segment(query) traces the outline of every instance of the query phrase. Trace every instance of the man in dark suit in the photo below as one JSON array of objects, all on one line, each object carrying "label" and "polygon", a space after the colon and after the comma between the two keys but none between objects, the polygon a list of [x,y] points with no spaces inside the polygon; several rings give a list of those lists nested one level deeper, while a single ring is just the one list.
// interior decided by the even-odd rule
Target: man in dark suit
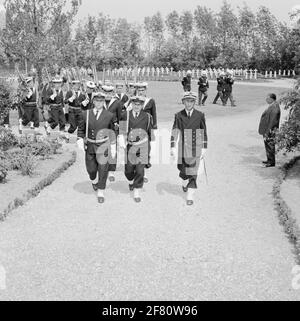
[{"label": "man in dark suit", "polygon": [[93,97],[93,110],[88,110],[83,112],[81,122],[80,120],[78,131],[78,139],[77,144],[80,150],[85,150],[86,155],[85,159],[86,163],[86,168],[92,183],[93,188],[98,194],[98,201],[101,205],[105,200],[104,194],[108,177],[109,165],[109,160],[116,155],[116,137],[114,129],[114,115],[105,109],[105,96],[101,93],[95,93]]},{"label": "man in dark suit", "polygon": [[231,107],[236,107],[232,92],[233,90],[234,80],[233,73],[229,72],[226,75],[225,79],[224,86],[223,106],[226,106],[229,99],[231,103]]},{"label": "man in dark suit", "polygon": [[187,71],[187,73],[186,77],[183,78],[182,83],[183,88],[185,92],[190,92],[191,90],[192,74],[192,72],[191,71]]},{"label": "man in dark suit", "polygon": [[207,77],[207,73],[208,72],[204,71],[201,73],[201,77],[199,78],[198,85],[198,102],[199,106],[204,106],[206,101],[208,97],[208,92],[207,94],[209,87],[209,83]]},{"label": "man in dark suit", "polygon": [[217,104],[218,99],[220,98],[222,102],[223,106],[224,104],[224,96],[225,78],[225,73],[221,72],[223,73],[220,73],[217,79],[217,94],[213,102],[213,104]]},{"label": "man in dark suit", "polygon": [[175,158],[176,152],[176,146],[178,143],[178,169],[180,173],[179,175],[182,180],[183,191],[187,194],[187,205],[190,206],[194,204],[193,195],[197,187],[197,180],[200,163],[206,152],[207,148],[207,133],[205,115],[201,112],[194,109],[197,97],[195,93],[184,93],[182,101],[185,107],[181,112],[175,114],[175,118],[171,140],[171,156]]},{"label": "man in dark suit", "polygon": [[259,128],[259,134],[263,136],[267,157],[267,161],[263,162],[264,166],[268,168],[271,167],[275,167],[276,163],[275,154],[276,153],[275,146],[275,131],[279,128],[280,122],[281,112],[280,107],[275,94],[269,94],[266,100],[269,106],[264,112],[261,118]]},{"label": "man in dark suit", "polygon": [[[131,98],[132,102],[132,110],[124,112],[122,115],[122,124],[125,124],[125,128],[121,128],[120,133],[121,131],[120,146],[126,149],[126,154],[125,175],[129,182],[131,182],[129,186],[130,191],[134,191],[134,199],[137,203],[141,202],[140,190],[143,188],[144,183],[145,169],[148,164],[149,156],[149,143],[152,139],[151,134],[153,127],[153,120],[150,114],[143,110],[143,106],[146,98],[142,96],[136,96]],[[125,143],[127,138],[127,144]]]}]

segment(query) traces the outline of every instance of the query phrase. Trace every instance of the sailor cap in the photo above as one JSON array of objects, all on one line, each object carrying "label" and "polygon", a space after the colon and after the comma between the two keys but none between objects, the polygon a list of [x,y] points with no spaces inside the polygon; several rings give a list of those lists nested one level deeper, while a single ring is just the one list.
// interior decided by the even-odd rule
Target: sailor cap
[{"label": "sailor cap", "polygon": [[197,97],[196,93],[192,92],[186,92],[183,94],[182,101],[183,101],[187,99],[189,99],[196,100],[197,98]]}]

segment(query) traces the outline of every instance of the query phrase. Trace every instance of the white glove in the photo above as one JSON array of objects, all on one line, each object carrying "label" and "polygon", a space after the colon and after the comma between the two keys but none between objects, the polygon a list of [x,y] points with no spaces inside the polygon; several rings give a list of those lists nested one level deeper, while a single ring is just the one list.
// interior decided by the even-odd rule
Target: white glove
[{"label": "white glove", "polygon": [[117,153],[116,148],[116,144],[112,144],[111,147],[111,157],[114,159],[115,158]]},{"label": "white glove", "polygon": [[201,157],[202,158],[206,155],[207,151],[208,150],[203,148],[202,150]]},{"label": "white glove", "polygon": [[82,103],[82,104],[85,108],[89,103],[89,99],[87,97]]},{"label": "white glove", "polygon": [[126,148],[126,144],[124,135],[120,135],[119,138],[119,144],[120,148],[125,149]]},{"label": "white glove", "polygon": [[54,90],[54,93],[50,96],[51,100],[55,100],[55,99],[57,96],[56,92]]},{"label": "white glove", "polygon": [[69,98],[69,102],[72,103],[74,102],[72,101],[74,101],[76,97],[75,92],[73,92],[73,95]]},{"label": "white glove", "polygon": [[77,146],[79,150],[84,151],[84,140],[81,138],[77,140]]},{"label": "white glove", "polygon": [[32,90],[30,88],[28,91],[27,98],[29,99],[33,94]]}]

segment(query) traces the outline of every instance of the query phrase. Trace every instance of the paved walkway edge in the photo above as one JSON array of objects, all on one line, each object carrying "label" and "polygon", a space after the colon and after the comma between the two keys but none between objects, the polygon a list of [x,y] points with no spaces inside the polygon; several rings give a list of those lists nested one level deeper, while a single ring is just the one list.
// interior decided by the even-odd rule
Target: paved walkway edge
[{"label": "paved walkway edge", "polygon": [[16,209],[20,207],[25,205],[29,200],[38,196],[42,190],[53,183],[56,179],[60,177],[63,172],[64,172],[76,162],[77,156],[77,152],[73,151],[69,160],[63,163],[46,177],[46,178],[43,179],[37,184],[32,188],[23,194],[22,196],[15,198],[15,200],[10,203],[1,213],[0,211],[0,221],[4,221],[11,212]]},{"label": "paved walkway edge", "polygon": [[282,225],[287,236],[290,242],[293,246],[293,253],[295,257],[297,264],[300,264],[300,228],[298,225],[298,223],[293,215],[292,211],[283,198],[281,194],[281,187],[284,181],[287,177],[290,169],[300,160],[300,155],[295,157],[294,157],[288,162],[283,165],[281,169],[281,172],[278,178],[277,178],[273,187],[273,191],[274,203],[276,211],[277,211],[280,224]]}]

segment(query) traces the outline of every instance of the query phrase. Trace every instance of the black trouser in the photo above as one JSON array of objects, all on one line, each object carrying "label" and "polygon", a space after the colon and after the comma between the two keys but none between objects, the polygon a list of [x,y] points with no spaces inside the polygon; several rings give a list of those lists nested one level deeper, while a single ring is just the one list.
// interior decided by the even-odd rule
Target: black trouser
[{"label": "black trouser", "polygon": [[269,164],[274,165],[276,164],[275,153],[276,155],[275,140],[275,136],[273,135],[268,135],[264,140],[265,147],[266,151],[267,159]]},{"label": "black trouser", "polygon": [[25,106],[23,110],[22,123],[23,126],[26,126],[30,123],[28,122],[32,122],[34,123],[34,127],[37,128],[39,127],[39,112],[37,107],[27,107]]},{"label": "black trouser", "polygon": [[66,122],[64,113],[63,108],[62,106],[50,106],[49,114],[49,118],[48,122],[52,130],[53,129],[55,129],[59,124],[59,127],[60,131],[64,131]]},{"label": "black trouser", "polygon": [[90,178],[93,182],[97,177],[98,173],[98,190],[105,190],[108,177],[109,161],[108,157],[110,145],[108,143],[100,144],[87,143],[85,160],[86,164],[86,168]]},{"label": "black trouser", "polygon": [[82,118],[82,112],[81,108],[76,109],[71,107],[69,109],[69,119],[70,127],[68,131],[71,134],[73,134],[77,129],[79,125],[79,123]]},{"label": "black trouser", "polygon": [[228,92],[225,92],[224,95],[224,102],[222,102],[226,105],[228,101],[228,99],[230,100],[231,104],[231,106],[234,106],[235,104],[234,99],[232,93],[232,91]]},{"label": "black trouser", "polygon": [[[201,105],[205,104],[206,101],[208,97],[207,90],[198,90],[198,96],[199,100],[198,101],[199,105]],[[202,98],[203,96],[203,100]]]},{"label": "black trouser", "polygon": [[125,175],[128,180],[133,182],[133,188],[138,189],[143,188],[144,184],[145,168],[149,161],[149,152],[148,143],[138,146],[127,145],[127,158],[125,166]]},{"label": "black trouser", "polygon": [[222,90],[218,90],[218,92],[213,102],[215,104],[216,104],[219,98],[220,98],[223,104],[224,104],[224,97],[223,92]]},{"label": "black trouser", "polygon": [[200,162],[200,158],[189,158],[191,159],[184,158],[186,159],[181,159],[181,160],[178,164],[178,170],[180,171],[179,176],[181,179],[189,181],[187,187],[188,188],[193,189],[197,189],[197,185],[198,171]]}]

